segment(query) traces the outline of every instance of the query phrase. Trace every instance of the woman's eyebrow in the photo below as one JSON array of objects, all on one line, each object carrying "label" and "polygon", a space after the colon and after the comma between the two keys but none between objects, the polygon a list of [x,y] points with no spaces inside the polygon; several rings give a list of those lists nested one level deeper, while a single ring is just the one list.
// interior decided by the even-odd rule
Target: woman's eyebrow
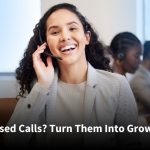
[{"label": "woman's eyebrow", "polygon": [[[48,31],[50,31],[52,29],[58,29],[60,27],[57,25],[53,25],[49,27],[48,26]],[[74,21],[70,21],[72,22],[68,22],[67,25],[70,25],[75,24],[79,26],[79,23],[78,23]]]},{"label": "woman's eyebrow", "polygon": [[60,27],[56,25],[54,25],[49,27],[48,26],[48,31],[52,30],[50,29],[56,29]]},{"label": "woman's eyebrow", "polygon": [[75,24],[78,25],[80,24],[74,21],[70,21],[72,22],[68,22],[67,25]]}]

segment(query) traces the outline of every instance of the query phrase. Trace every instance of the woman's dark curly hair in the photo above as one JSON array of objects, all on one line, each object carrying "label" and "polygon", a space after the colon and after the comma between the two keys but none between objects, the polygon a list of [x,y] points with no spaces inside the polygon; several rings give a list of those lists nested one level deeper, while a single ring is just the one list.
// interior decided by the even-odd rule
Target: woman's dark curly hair
[{"label": "woman's dark curly hair", "polygon": [[[37,78],[33,67],[32,56],[32,55],[37,48],[37,45],[41,45],[40,37],[39,36],[39,31],[43,41],[46,41],[46,34],[45,36],[46,30],[46,23],[49,16],[54,12],[60,9],[66,9],[72,12],[77,15],[83,26],[85,34],[88,31],[90,31],[91,35],[89,45],[87,45],[85,49],[86,57],[87,60],[94,68],[99,69],[110,71],[111,71],[111,69],[109,65],[109,61],[108,58],[104,57],[104,48],[102,44],[98,39],[98,36],[86,19],[77,9],[74,5],[66,3],[61,3],[63,4],[58,4],[50,8],[44,15],[40,20],[38,24],[35,27],[33,31],[34,33],[33,37],[31,37],[27,48],[24,54],[24,56],[22,60],[20,61],[20,65],[16,70],[16,78],[21,86],[20,89],[19,96],[23,97],[27,91],[28,94],[30,92],[32,87],[32,82]],[[53,63],[55,69],[58,68],[57,61],[54,59],[52,59]],[[41,56],[43,61],[46,63],[46,56],[42,55]]]}]

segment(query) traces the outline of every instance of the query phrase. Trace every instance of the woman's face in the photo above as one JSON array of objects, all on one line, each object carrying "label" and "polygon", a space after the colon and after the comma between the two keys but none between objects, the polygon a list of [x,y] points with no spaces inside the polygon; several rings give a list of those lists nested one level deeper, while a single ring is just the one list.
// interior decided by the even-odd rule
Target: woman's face
[{"label": "woman's face", "polygon": [[66,64],[79,63],[86,60],[85,53],[85,46],[89,44],[90,38],[90,37],[89,33],[85,33],[82,25],[76,14],[73,13],[65,9],[61,9],[52,13],[49,17],[46,24],[47,28],[46,33],[46,37],[48,46],[51,51],[53,55],[62,57],[63,60],[59,61],[60,65],[61,63]]},{"label": "woman's face", "polygon": [[125,71],[129,73],[134,73],[138,68],[141,61],[141,57],[140,59],[142,52],[142,51],[141,47],[133,47],[129,49],[128,49],[126,53],[125,58],[123,61],[123,66]]}]

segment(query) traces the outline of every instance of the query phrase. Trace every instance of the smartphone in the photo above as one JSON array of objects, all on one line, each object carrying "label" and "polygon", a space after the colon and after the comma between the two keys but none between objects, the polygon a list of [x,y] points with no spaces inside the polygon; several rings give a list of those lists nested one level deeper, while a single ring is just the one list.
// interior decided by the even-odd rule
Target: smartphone
[{"label": "smartphone", "polygon": [[[46,48],[43,54],[46,56],[52,55],[47,45],[46,44]],[[41,46],[44,42],[43,38],[42,37],[40,29],[39,31],[39,36],[40,44]]]}]

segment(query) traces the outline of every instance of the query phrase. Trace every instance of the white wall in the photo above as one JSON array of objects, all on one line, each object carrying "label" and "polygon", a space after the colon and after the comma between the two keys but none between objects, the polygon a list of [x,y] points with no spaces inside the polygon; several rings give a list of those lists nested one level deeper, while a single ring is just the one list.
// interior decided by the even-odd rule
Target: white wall
[{"label": "white wall", "polygon": [[[82,14],[86,16],[96,29],[98,32],[100,36],[100,39],[105,42],[103,43],[109,44],[114,35],[122,31],[130,31],[136,34],[137,32],[137,23],[136,25],[137,19],[137,15],[136,17],[137,9],[136,11],[137,5],[138,0],[95,0],[91,1],[83,0],[57,0],[42,0],[42,14],[50,7],[55,4],[65,2],[71,3],[76,5],[79,9]],[[141,34],[139,30],[138,34]]]},{"label": "white wall", "polygon": [[[39,20],[41,16],[41,9],[40,0],[11,0],[13,1],[7,0],[0,0],[0,21],[1,19],[0,28],[0,42],[1,40],[0,52],[4,52],[3,53],[0,57],[0,72],[14,72],[16,67],[18,67],[18,64],[26,48],[30,38],[33,34],[33,29],[35,25]],[[17,3],[17,7],[16,9],[16,5]]]},{"label": "white wall", "polygon": [[145,40],[150,40],[150,15],[149,17],[150,11],[150,7],[149,9],[150,5],[150,1],[149,0],[145,0],[145,5],[146,3],[145,8],[146,14],[144,20],[144,21],[146,25],[144,32],[145,30]]},{"label": "white wall", "polygon": [[[42,14],[51,6],[60,2],[67,2],[75,4],[78,7],[82,14],[84,14],[90,21],[97,30],[100,36],[100,39],[105,42],[103,43],[109,44],[113,36],[117,33],[123,31],[130,31],[138,35],[142,35],[142,26],[138,26],[140,25],[136,23],[138,22],[136,21],[140,22],[140,20],[137,20],[137,2],[141,1],[139,0],[95,0],[91,1],[85,0],[56,0],[41,0],[42,7],[41,5]],[[18,90],[17,84],[14,78],[15,77],[5,76],[6,77],[0,76],[0,98],[5,97],[15,97],[17,93],[17,88]]]},{"label": "white wall", "polygon": [[2,72],[14,72],[16,67],[18,66],[19,61],[22,57],[25,49],[26,49],[29,39],[33,34],[33,29],[35,25],[39,19],[41,14],[41,9],[40,0],[12,0],[14,1],[6,0],[0,0],[0,21],[1,19],[0,28],[0,38],[1,44],[0,48],[0,98],[3,98],[16,97],[18,89],[18,85],[15,79],[14,75],[11,75],[7,73],[5,74],[1,73]]}]

